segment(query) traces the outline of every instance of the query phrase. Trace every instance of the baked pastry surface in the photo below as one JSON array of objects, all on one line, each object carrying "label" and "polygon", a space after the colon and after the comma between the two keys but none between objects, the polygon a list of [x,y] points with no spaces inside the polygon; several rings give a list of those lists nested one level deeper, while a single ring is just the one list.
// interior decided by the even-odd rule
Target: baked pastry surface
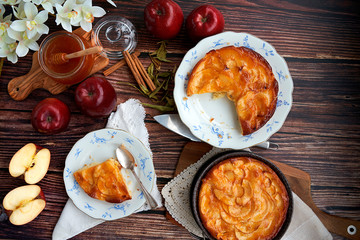
[{"label": "baked pastry surface", "polygon": [[242,130],[242,135],[247,135],[256,131],[260,128],[271,118],[275,111],[278,91],[278,84],[275,78],[270,65],[260,54],[246,47],[240,47],[228,46],[220,49],[210,51],[195,65],[189,78],[187,89],[187,95],[192,96],[193,94],[214,93],[226,93],[229,99],[235,103],[236,111]]},{"label": "baked pastry surface", "polygon": [[114,159],[110,158],[104,162],[96,165],[91,166],[87,166],[75,172],[74,176],[76,180],[80,186],[90,197],[105,201],[112,203],[120,203],[127,200],[131,199],[131,196],[128,190],[122,175],[120,171],[122,167],[119,162]]},{"label": "baked pastry surface", "polygon": [[285,220],[289,204],[289,198],[285,186],[274,171],[270,167],[258,160],[247,157],[235,157],[223,161],[214,166],[204,177],[200,189],[198,203],[201,220],[205,228],[217,239],[242,239],[246,240],[255,239],[272,239],[279,231]]}]

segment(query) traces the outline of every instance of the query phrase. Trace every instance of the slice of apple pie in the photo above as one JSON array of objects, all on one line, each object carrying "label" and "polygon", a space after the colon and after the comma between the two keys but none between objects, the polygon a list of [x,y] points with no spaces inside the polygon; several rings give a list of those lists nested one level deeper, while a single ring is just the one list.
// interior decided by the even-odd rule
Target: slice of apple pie
[{"label": "slice of apple pie", "polygon": [[108,202],[115,203],[120,203],[127,200],[131,199],[131,196],[128,190],[122,175],[120,171],[122,167],[119,162],[112,158],[111,158],[100,164],[86,166],[79,170],[74,173],[74,177],[80,186],[90,197],[94,198]]}]

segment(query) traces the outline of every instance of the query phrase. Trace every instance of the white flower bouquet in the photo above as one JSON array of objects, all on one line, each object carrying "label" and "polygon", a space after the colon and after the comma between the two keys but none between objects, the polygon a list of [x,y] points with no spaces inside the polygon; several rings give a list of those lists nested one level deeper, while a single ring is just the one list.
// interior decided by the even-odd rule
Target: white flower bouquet
[{"label": "white flower bouquet", "polygon": [[[46,24],[49,14],[55,15],[55,21],[57,25],[61,25],[64,30],[71,32],[73,26],[79,26],[87,32],[92,29],[92,23],[95,17],[100,17],[104,16],[106,12],[102,7],[92,6],[92,0],[0,0],[0,57],[7,58],[10,62],[15,63],[18,61],[18,57],[26,56],[29,50],[38,51],[39,47],[38,41],[42,34],[49,34],[49,29]],[[6,6],[11,13],[5,17]],[[117,6],[110,0],[107,1],[113,5]]]}]

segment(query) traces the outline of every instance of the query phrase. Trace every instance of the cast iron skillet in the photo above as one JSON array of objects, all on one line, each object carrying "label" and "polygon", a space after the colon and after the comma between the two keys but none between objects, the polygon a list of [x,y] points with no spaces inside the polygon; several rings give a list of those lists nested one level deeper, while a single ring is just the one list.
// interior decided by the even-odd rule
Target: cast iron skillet
[{"label": "cast iron skillet", "polygon": [[216,155],[211,158],[204,163],[199,169],[195,175],[192,184],[190,192],[190,203],[193,215],[197,223],[201,229],[203,233],[208,239],[215,240],[203,225],[200,216],[198,204],[198,197],[202,179],[206,175],[208,171],[218,163],[224,160],[234,157],[250,157],[260,161],[268,165],[278,176],[283,183],[288,193],[289,199],[289,205],[286,218],[279,232],[273,239],[276,240],[280,239],[284,234],[288,227],[290,223],[293,210],[293,199],[291,190],[289,185],[285,177],[281,171],[271,162],[262,157],[251,152],[243,151],[228,151]]}]

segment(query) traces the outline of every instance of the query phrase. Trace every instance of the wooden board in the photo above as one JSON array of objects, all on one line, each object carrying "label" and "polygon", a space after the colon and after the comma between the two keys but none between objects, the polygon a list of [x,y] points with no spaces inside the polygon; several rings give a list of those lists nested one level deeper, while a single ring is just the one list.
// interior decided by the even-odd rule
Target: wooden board
[{"label": "wooden board", "polygon": [[[20,101],[23,100],[34,90],[40,88],[46,89],[51,93],[55,95],[60,93],[66,90],[66,89],[72,85],[67,85],[59,83],[54,80],[41,70],[38,60],[38,52],[34,52],[32,59],[32,67],[28,73],[22,76],[14,78],[8,83],[8,92],[12,99]],[[88,76],[89,76],[102,69],[108,65],[109,59],[99,54],[95,54],[94,63],[93,67]],[[89,35],[83,29],[79,28],[74,31],[74,33],[80,36]],[[90,44],[94,46],[94,43]],[[90,38],[88,41],[90,42]]]},{"label": "wooden board", "polygon": [[[269,160],[272,162],[283,172],[288,181],[293,192],[295,192],[315,213],[329,231],[345,237],[349,239],[357,240],[360,239],[360,231],[358,231],[351,236],[348,232],[348,228],[354,227],[359,230],[360,230],[360,221],[353,220],[339,217],[328,214],[319,209],[313,202],[311,194],[311,179],[309,174],[301,170],[280,162],[272,160]],[[180,156],[175,172],[175,176],[177,175],[190,165],[198,161],[204,154],[212,149],[212,146],[206,143],[190,142],[185,145],[185,146]],[[177,222],[167,213],[167,217],[174,223]]]}]

